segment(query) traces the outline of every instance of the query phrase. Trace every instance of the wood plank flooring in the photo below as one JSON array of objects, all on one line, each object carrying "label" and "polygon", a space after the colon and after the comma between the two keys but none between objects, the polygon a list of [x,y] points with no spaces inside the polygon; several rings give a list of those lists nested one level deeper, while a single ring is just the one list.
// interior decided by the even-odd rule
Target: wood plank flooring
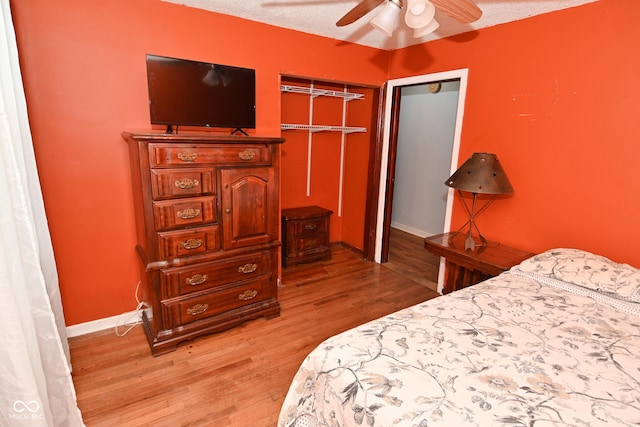
[{"label": "wood plank flooring", "polygon": [[383,265],[403,275],[412,279],[433,290],[437,290],[437,280],[440,258],[427,252],[424,247],[424,238],[406,232],[395,228],[391,228],[390,239],[389,261]]},{"label": "wood plank flooring", "polygon": [[[155,357],[151,356],[142,328],[138,325],[123,337],[118,337],[112,329],[70,339],[74,382],[79,406],[87,426],[187,426],[272,427],[276,425],[279,412],[290,382],[304,357],[326,338],[367,321],[437,296],[435,292],[423,285],[430,279],[414,280],[405,268],[392,269],[379,264],[363,262],[359,253],[342,246],[334,246],[332,260],[285,269],[279,295],[282,308],[280,317],[271,320],[257,319],[227,331],[202,337],[180,345],[175,352]],[[428,257],[423,247],[420,252]]]}]

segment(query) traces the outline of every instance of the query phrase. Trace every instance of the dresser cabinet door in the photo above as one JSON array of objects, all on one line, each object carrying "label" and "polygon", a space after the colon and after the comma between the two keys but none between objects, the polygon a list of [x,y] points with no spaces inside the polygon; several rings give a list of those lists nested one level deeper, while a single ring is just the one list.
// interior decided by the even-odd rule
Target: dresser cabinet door
[{"label": "dresser cabinet door", "polygon": [[277,192],[274,169],[270,167],[258,167],[254,168],[220,168],[220,174],[223,228],[223,249],[230,249],[270,242],[277,239],[278,207],[275,202],[277,201]]}]

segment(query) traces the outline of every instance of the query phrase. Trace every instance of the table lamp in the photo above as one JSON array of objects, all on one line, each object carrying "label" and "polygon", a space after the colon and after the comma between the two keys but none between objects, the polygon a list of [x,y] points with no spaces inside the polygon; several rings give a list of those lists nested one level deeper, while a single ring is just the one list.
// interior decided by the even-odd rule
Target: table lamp
[{"label": "table lamp", "polygon": [[[475,221],[478,216],[487,208],[497,195],[512,194],[514,191],[496,155],[488,153],[475,153],[463,163],[453,175],[446,180],[445,185],[457,190],[469,217],[468,221],[453,234],[451,238],[460,233],[467,227],[465,243],[465,250],[475,251],[476,246],[483,247],[488,245],[487,241],[481,233]],[[481,208],[476,208],[478,194],[492,195]],[[470,208],[462,195],[463,191],[472,193],[472,203]],[[480,244],[476,243],[473,234],[474,228],[479,236]]]}]

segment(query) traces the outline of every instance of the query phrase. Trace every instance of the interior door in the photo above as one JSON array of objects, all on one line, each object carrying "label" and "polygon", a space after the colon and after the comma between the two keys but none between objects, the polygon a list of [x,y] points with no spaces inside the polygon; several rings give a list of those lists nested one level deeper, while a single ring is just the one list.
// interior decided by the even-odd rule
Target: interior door
[{"label": "interior door", "polygon": [[[397,144],[398,117],[399,111],[399,96],[393,96],[397,91],[399,87],[455,79],[460,79],[460,84],[453,147],[450,168],[452,174],[457,168],[460,141],[468,76],[468,69],[461,69],[451,71],[391,80],[387,82],[387,86],[382,127],[383,131],[379,165],[380,171],[376,175],[380,177],[379,187],[379,194],[377,198],[377,220],[369,222],[374,229],[367,230],[375,238],[374,261],[384,263],[383,259],[388,259],[388,248],[389,240],[391,203],[393,199],[387,193],[389,189],[393,190],[395,154],[393,148],[393,144]],[[453,201],[453,191],[448,192],[444,231],[449,231]],[[441,268],[439,286],[443,280]]]},{"label": "interior door", "polygon": [[396,158],[398,138],[399,117],[402,86],[397,86],[393,88],[390,116],[391,114],[389,145],[389,156],[387,172],[387,179],[386,198],[384,206],[383,236],[382,243],[381,263],[389,262],[389,249],[391,226],[394,187],[395,181],[395,176]]}]

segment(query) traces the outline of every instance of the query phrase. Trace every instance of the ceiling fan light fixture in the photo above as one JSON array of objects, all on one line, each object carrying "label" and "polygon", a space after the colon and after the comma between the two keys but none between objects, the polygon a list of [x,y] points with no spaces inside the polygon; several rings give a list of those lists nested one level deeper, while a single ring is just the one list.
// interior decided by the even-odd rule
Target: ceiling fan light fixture
[{"label": "ceiling fan light fixture", "polygon": [[428,35],[438,29],[439,25],[439,23],[436,19],[432,19],[428,24],[423,27],[417,28],[414,29],[414,33],[413,34],[414,38],[420,38]]},{"label": "ceiling fan light fixture", "polygon": [[392,0],[389,0],[385,5],[382,11],[369,22],[375,28],[383,32],[389,37],[391,37],[395,28],[403,4]]},{"label": "ceiling fan light fixture", "polygon": [[405,15],[405,22],[408,27],[416,29],[417,28],[421,28],[428,25],[433,19],[435,15],[435,7],[429,0],[407,0],[407,9]]}]

